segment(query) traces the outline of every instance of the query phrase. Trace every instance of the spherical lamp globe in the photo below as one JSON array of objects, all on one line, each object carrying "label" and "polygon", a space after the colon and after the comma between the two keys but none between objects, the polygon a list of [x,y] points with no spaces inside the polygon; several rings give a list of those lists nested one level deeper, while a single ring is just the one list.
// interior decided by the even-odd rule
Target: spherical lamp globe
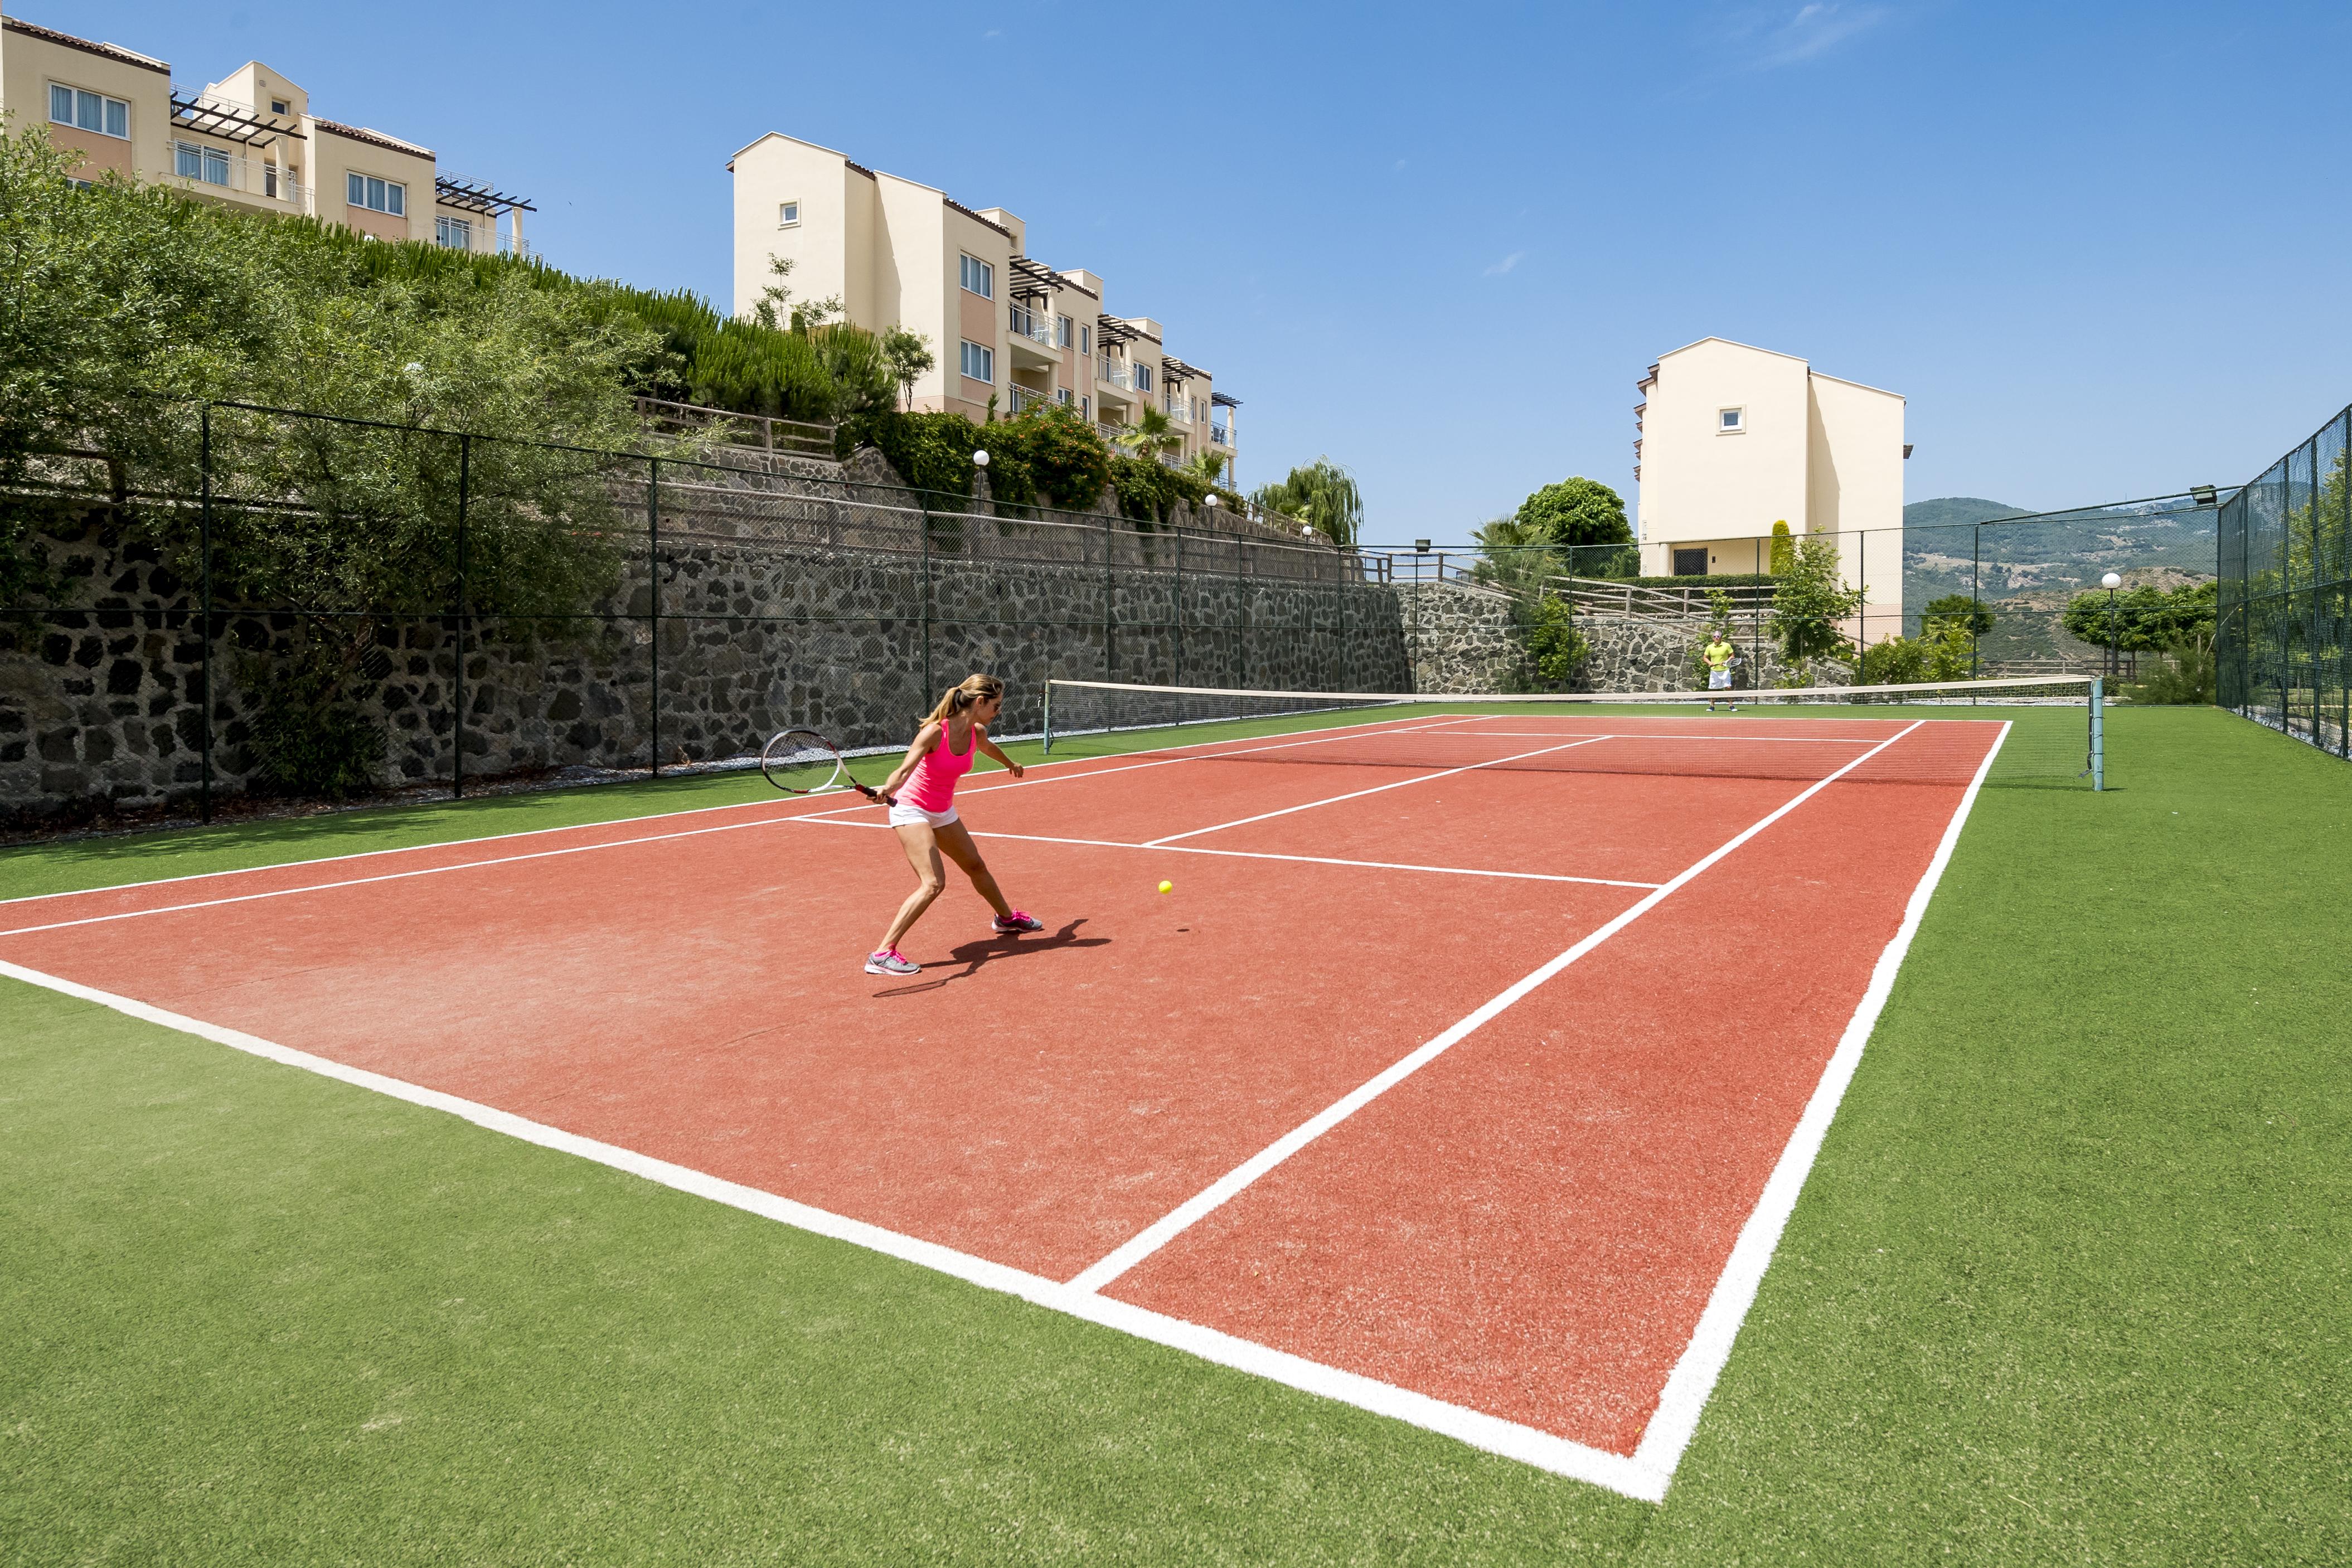
[{"label": "spherical lamp globe", "polygon": [[985,449],[973,451],[972,460],[976,467],[984,469],[988,466],[990,460],[990,455]]},{"label": "spherical lamp globe", "polygon": [[2101,585],[2105,590],[2115,591],[2121,587],[2122,580],[2119,574],[2110,571],[2102,576]]}]

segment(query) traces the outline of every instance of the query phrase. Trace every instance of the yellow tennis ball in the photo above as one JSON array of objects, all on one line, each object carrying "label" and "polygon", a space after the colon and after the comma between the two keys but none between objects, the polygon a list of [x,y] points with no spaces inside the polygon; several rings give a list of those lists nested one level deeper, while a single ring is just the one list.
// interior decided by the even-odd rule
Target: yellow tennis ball
[{"label": "yellow tennis ball", "polygon": [[1158,884],[1158,892],[1165,895],[1172,892],[1172,883],[1163,880]]}]

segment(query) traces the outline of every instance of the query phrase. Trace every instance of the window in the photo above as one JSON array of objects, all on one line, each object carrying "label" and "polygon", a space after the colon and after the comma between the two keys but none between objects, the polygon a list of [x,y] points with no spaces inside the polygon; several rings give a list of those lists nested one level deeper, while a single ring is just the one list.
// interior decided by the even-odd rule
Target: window
[{"label": "window", "polygon": [[1721,408],[1718,413],[1718,434],[1734,434],[1745,432],[1744,407]]},{"label": "window", "polygon": [[1079,329],[1079,349],[1082,356],[1091,356],[1091,328],[1082,324]]},{"label": "window", "polygon": [[1134,390],[1140,392],[1150,392],[1152,388],[1152,376],[1151,366],[1138,361],[1134,366]]},{"label": "window", "polygon": [[984,298],[992,298],[992,266],[968,255],[961,255],[960,259],[960,283],[964,289]]},{"label": "window", "polygon": [[1068,348],[1073,340],[1073,323],[1067,316],[1058,315],[1055,317],[1054,345],[1058,348]]},{"label": "window", "polygon": [[352,172],[347,174],[347,196],[350,204],[393,216],[405,215],[405,187],[403,183]]},{"label": "window", "polygon": [[781,203],[779,208],[779,227],[789,227],[797,226],[800,222],[800,204],[796,200]]},{"label": "window", "polygon": [[224,152],[194,143],[181,141],[174,144],[174,172],[178,177],[225,186],[230,183],[228,155]]},{"label": "window", "polygon": [[1673,571],[1675,576],[1699,576],[1707,574],[1709,563],[1707,549],[1702,547],[1695,549],[1675,548],[1672,553]]},{"label": "window", "polygon": [[290,113],[289,100],[273,99],[270,101],[270,113],[274,116],[284,116]]},{"label": "window", "polygon": [[1091,417],[1090,397],[1082,393],[1079,399],[1079,408],[1082,417]]},{"label": "window", "polygon": [[471,225],[469,220],[437,215],[436,225],[436,242],[443,247],[465,250],[471,250]]},{"label": "window", "polygon": [[993,359],[992,349],[964,340],[961,343],[961,371],[963,375],[985,382],[993,383],[992,362]]},{"label": "window", "polygon": [[51,122],[128,141],[128,102],[65,85],[50,84],[50,118]]},{"label": "window", "polygon": [[1061,388],[1056,391],[1056,401],[1061,406],[1069,407],[1073,405],[1073,394],[1070,389]]}]

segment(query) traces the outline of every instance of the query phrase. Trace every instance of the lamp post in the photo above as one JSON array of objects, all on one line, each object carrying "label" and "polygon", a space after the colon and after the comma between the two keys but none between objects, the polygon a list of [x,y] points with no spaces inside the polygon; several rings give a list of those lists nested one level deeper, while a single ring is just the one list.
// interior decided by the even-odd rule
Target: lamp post
[{"label": "lamp post", "polygon": [[2121,576],[2112,570],[2103,575],[2100,585],[2109,593],[2109,640],[2107,674],[2111,679],[2118,677],[2120,670],[2117,628],[2117,603],[2116,593],[2122,583]]}]

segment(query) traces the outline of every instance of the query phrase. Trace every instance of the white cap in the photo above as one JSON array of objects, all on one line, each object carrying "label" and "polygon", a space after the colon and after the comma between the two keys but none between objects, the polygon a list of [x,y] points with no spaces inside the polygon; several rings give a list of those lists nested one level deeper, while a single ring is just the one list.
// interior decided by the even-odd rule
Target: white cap
[{"label": "white cap", "polygon": [[989,453],[985,449],[975,450],[972,455],[972,459],[976,466],[984,468],[988,465],[990,459]]}]

